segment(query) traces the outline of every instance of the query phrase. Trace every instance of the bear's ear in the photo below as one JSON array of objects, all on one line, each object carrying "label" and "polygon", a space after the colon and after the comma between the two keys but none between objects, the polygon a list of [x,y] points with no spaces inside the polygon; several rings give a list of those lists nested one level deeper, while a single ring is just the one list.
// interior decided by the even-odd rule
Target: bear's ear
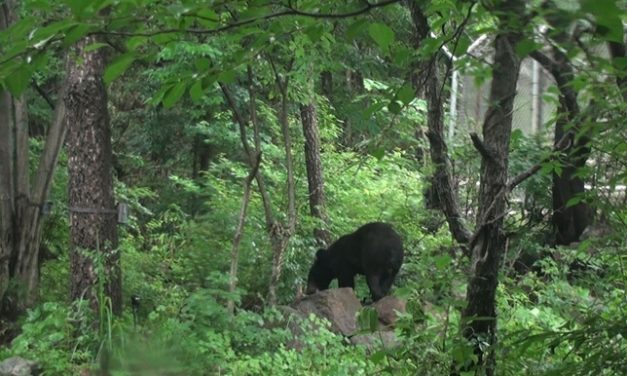
[{"label": "bear's ear", "polygon": [[327,250],[320,248],[322,249],[318,249],[318,251],[316,253],[316,259],[322,259],[325,255]]}]

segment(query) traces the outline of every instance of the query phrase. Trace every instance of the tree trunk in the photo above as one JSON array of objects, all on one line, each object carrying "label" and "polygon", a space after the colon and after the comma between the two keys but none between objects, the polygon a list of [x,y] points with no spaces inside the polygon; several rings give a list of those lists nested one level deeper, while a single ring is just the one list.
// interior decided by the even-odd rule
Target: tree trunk
[{"label": "tree trunk", "polygon": [[[552,173],[552,193],[553,215],[552,219],[555,231],[555,241],[557,245],[567,245],[579,241],[579,238],[592,219],[592,209],[585,203],[581,202],[571,206],[567,206],[568,201],[580,194],[585,193],[585,182],[576,175],[579,169],[584,167],[590,152],[588,144],[589,140],[585,136],[575,141],[575,135],[571,134],[571,146],[564,151],[565,156],[562,166],[561,174]],[[554,137],[554,142],[556,146],[567,133],[566,127],[571,116],[567,116],[568,110],[565,106],[561,105],[558,110],[563,115],[556,121]]]},{"label": "tree trunk", "polygon": [[[49,129],[43,151],[39,158],[39,165],[31,186],[29,165],[28,161],[29,153],[27,106],[22,96],[15,98],[3,90],[0,94],[0,301],[0,315],[4,318],[11,320],[35,303],[38,294],[39,272],[39,253],[42,231],[42,219],[40,209],[47,197],[54,170],[65,134],[65,107],[61,100],[56,104],[54,120]],[[15,10],[17,5],[15,1],[6,1],[0,7],[0,30],[16,20]]]},{"label": "tree trunk", "polygon": [[[244,182],[244,191],[239,213],[238,222],[233,241],[231,253],[231,261],[229,279],[229,291],[232,295],[235,293],[237,285],[237,275],[239,259],[239,247],[243,233],[243,228],[245,223],[248,205],[250,200],[251,183],[257,173],[261,160],[261,155],[257,155],[255,164],[246,178]],[[233,314],[234,310],[234,300],[230,297],[227,304],[227,309],[229,313]]]},{"label": "tree trunk", "polygon": [[[255,166],[255,155],[261,155],[261,141],[259,125],[256,109],[256,93],[254,85],[254,77],[252,69],[249,65],[247,68],[250,115],[250,121],[253,125],[255,150],[254,154],[248,143],[248,139],[246,130],[247,122],[239,109],[231,92],[225,84],[219,83],[225,98],[233,113],[235,120],[239,126],[240,139],[251,169]],[[286,234],[283,225],[275,220],[273,213],[272,204],[268,193],[266,189],[264,180],[259,166],[255,174],[255,178],[262,200],[267,231],[271,244],[273,259],[271,275],[280,275],[280,271],[275,270],[281,267],[282,259],[275,260],[276,255],[282,256],[289,238]],[[268,298],[271,302],[272,295]]]},{"label": "tree trunk", "polygon": [[322,93],[330,100],[333,94],[333,77],[332,72],[328,70],[325,70],[320,73],[321,87]]},{"label": "tree trunk", "polygon": [[287,178],[288,223],[286,227],[280,226],[276,226],[271,230],[274,235],[275,239],[280,239],[280,242],[274,246],[273,252],[271,274],[268,297],[269,303],[273,306],[277,301],[277,295],[276,291],[278,287],[283,267],[284,259],[284,254],[291,236],[295,232],[296,219],[295,186],[293,168],[293,162],[291,141],[291,137],[289,129],[288,110],[288,91],[289,77],[281,78],[273,63],[272,64],[275,75],[275,83],[280,93],[281,103],[279,119],[284,140],[285,159]]},{"label": "tree trunk", "polygon": [[[121,275],[117,245],[117,219],[113,196],[111,135],[107,105],[107,94],[102,77],[104,66],[104,59],[101,50],[86,52],[85,47],[97,41],[94,37],[86,37],[77,43],[75,47],[76,60],[68,59],[68,90],[65,98],[67,109],[67,120],[69,126],[67,144],[68,150],[70,231],[71,245],[70,259],[71,267],[71,282],[70,290],[72,300],[87,299],[95,310],[104,302],[99,300],[99,292],[103,293],[111,299],[113,312],[117,314],[121,313],[122,304],[121,295]],[[104,291],[98,291],[99,285],[103,287]]]},{"label": "tree trunk", "polygon": [[[451,166],[444,134],[443,108],[441,90],[442,84],[437,62],[438,56],[436,55],[429,60],[418,64],[419,73],[414,76],[413,83],[417,94],[424,91],[428,108],[427,124],[428,128],[427,137],[429,141],[431,159],[436,171],[431,180],[432,187],[430,190],[437,203],[437,207],[443,211],[452,234],[456,241],[461,244],[465,244],[469,242],[471,234],[467,228],[460,211],[452,179]],[[408,0],[407,4],[410,10],[415,30],[414,42],[417,49],[428,36],[430,31],[427,18],[416,2]],[[422,134],[421,130],[417,135]]]},{"label": "tree trunk", "polygon": [[[587,132],[582,134],[581,129],[582,120],[578,100],[578,95],[571,83],[575,76],[570,59],[562,50],[555,46],[551,48],[552,59],[538,51],[531,52],[531,56],[553,75],[560,93],[559,100],[558,117],[554,134],[554,144],[558,145],[565,136],[570,140],[569,146],[563,151],[564,156],[561,175],[553,174],[552,180],[553,212],[552,222],[554,226],[555,242],[559,245],[566,245],[578,241],[585,228],[591,223],[593,211],[586,203],[581,202],[573,206],[567,207],[567,203],[577,195],[585,191],[584,181],[575,175],[579,169],[585,166],[590,150],[589,144],[590,140]],[[556,31],[552,36],[560,43],[569,43],[570,35],[560,24],[552,24]],[[544,5],[549,6],[555,5],[549,0]],[[547,21],[551,24],[552,19],[547,17]]]},{"label": "tree trunk", "polygon": [[300,108],[302,124],[305,142],[304,146],[306,167],[307,171],[308,187],[310,212],[312,216],[318,220],[320,225],[314,229],[314,236],[319,246],[326,248],[330,243],[330,235],[325,227],[328,221],[325,205],[324,182],[322,164],[320,154],[320,142],[318,128],[316,107],[313,102],[307,105],[301,104]]},{"label": "tree trunk", "polygon": [[517,0],[507,0],[500,5],[500,30],[505,30],[495,38],[495,51],[489,104],[483,126],[483,143],[475,134],[472,139],[482,158],[479,197],[479,207],[477,215],[475,235],[471,241],[471,274],[467,290],[467,305],[462,314],[463,335],[473,344],[478,359],[477,368],[481,374],[494,375],[495,367],[494,347],[496,343],[496,293],[499,269],[507,246],[507,238],[502,225],[506,214],[506,197],[508,190],[508,159],[512,120],[513,105],[520,66],[520,60],[515,51],[515,47],[520,37],[509,25],[512,17],[524,14],[524,3]]}]

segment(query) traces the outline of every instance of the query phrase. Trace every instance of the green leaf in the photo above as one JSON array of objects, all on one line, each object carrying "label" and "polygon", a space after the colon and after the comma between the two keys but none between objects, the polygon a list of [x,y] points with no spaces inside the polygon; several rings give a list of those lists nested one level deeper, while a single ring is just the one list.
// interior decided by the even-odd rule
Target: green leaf
[{"label": "green leaf", "polygon": [[566,204],[566,208],[572,207],[577,205],[582,202],[584,198],[583,197],[582,195],[576,195],[568,200]]},{"label": "green leaf", "polygon": [[383,50],[388,51],[390,44],[395,40],[395,34],[393,30],[385,24],[381,23],[373,23],[369,25],[368,31],[370,36]]},{"label": "green leaf", "polygon": [[522,58],[522,57],[526,57],[528,55],[532,52],[539,49],[541,45],[530,39],[524,39],[520,41],[516,45],[515,49],[518,56]]},{"label": "green leaf", "polygon": [[581,8],[582,10],[591,14],[595,17],[597,24],[597,31],[605,40],[612,41],[623,43],[623,35],[624,31],[621,16],[624,12],[617,5],[618,2],[614,0],[583,0],[581,3]]},{"label": "green leaf", "polygon": [[446,254],[445,254],[439,256],[435,258],[435,266],[439,269],[443,269],[449,266],[452,261],[452,257]]},{"label": "green leaf", "polygon": [[378,322],[378,314],[376,310],[372,307],[364,307],[360,312],[358,318],[359,327],[364,331],[375,332],[378,328],[379,323]]},{"label": "green leaf", "polygon": [[370,154],[378,160],[381,160],[385,155],[385,149],[381,148],[380,148],[373,150]]},{"label": "green leaf", "polygon": [[411,85],[407,84],[400,88],[396,94],[396,98],[401,101],[404,105],[407,105],[413,101],[415,97],[415,91],[413,87]]},{"label": "green leaf", "polygon": [[453,52],[454,56],[458,57],[464,55],[466,52],[471,43],[471,42],[470,38],[465,35],[462,35],[458,40],[454,50]]},{"label": "green leaf", "polygon": [[220,72],[216,80],[226,83],[231,83],[235,81],[236,72],[232,70],[228,70],[226,71]]},{"label": "green leaf", "polygon": [[348,27],[346,32],[346,36],[350,42],[351,41],[354,40],[359,34],[363,33],[363,31],[367,23],[366,19],[361,19],[354,22]]},{"label": "green leaf", "polygon": [[104,80],[107,84],[111,82],[117,78],[125,72],[136,59],[136,55],[133,53],[128,53],[118,57],[117,59],[106,68],[104,75]]},{"label": "green leaf", "polygon": [[147,38],[143,36],[137,36],[129,38],[126,42],[126,47],[130,50],[135,50],[146,43]]},{"label": "green leaf", "polygon": [[31,74],[29,70],[23,67],[20,67],[14,71],[6,77],[5,82],[7,88],[13,96],[17,96],[21,95],[29,84]]},{"label": "green leaf", "polygon": [[84,11],[93,1],[87,0],[65,0],[65,2],[69,7],[74,15],[78,16],[79,17],[83,15]]},{"label": "green leaf", "polygon": [[395,114],[399,114],[400,113],[402,108],[401,107],[397,101],[391,101],[388,105],[388,109],[391,113]]},{"label": "green leaf", "polygon": [[314,42],[318,41],[324,33],[325,29],[323,23],[317,23],[307,28],[305,31],[306,34],[311,41]]},{"label": "green leaf", "polygon": [[108,47],[109,45],[105,43],[94,43],[87,45],[84,49],[85,52],[90,52],[98,49],[104,47]]},{"label": "green leaf", "polygon": [[189,92],[191,99],[195,102],[197,102],[202,98],[203,94],[203,90],[201,80],[198,80],[191,86]]},{"label": "green leaf", "polygon": [[179,82],[168,90],[165,95],[162,102],[165,108],[170,108],[180,100],[185,91],[186,87],[186,82]]},{"label": "green leaf", "polygon": [[194,64],[195,64],[196,69],[200,72],[203,72],[208,71],[211,65],[211,61],[209,59],[205,58],[198,58],[200,59],[196,59]]},{"label": "green leaf", "polygon": [[64,46],[68,46],[72,45],[82,38],[88,33],[91,28],[90,25],[84,24],[78,24],[71,28],[66,34],[64,41]]},{"label": "green leaf", "polygon": [[386,355],[385,351],[376,351],[370,358],[370,359],[374,364],[378,364],[382,362]]},{"label": "green leaf", "polygon": [[362,112],[362,117],[365,119],[370,119],[371,116],[378,112],[386,106],[384,102],[376,102],[365,109],[363,113]]}]

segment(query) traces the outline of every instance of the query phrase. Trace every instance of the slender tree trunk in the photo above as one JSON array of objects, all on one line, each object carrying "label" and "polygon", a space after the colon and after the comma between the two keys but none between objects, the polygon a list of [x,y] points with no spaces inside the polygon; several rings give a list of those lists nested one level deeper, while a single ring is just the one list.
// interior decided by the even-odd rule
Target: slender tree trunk
[{"label": "slender tree trunk", "polygon": [[333,76],[331,71],[326,70],[322,72],[321,73],[320,77],[321,83],[321,87],[323,95],[330,99],[332,97],[333,93]]},{"label": "slender tree trunk", "polygon": [[[247,69],[249,84],[248,88],[249,94],[250,120],[253,126],[254,136],[254,154],[248,143],[247,130],[246,132],[247,122],[239,109],[231,92],[225,84],[219,83],[225,98],[233,113],[235,120],[239,126],[241,143],[250,165],[251,170],[255,162],[254,155],[261,155],[261,141],[259,123],[257,118],[256,105],[256,91],[254,85],[254,77],[252,69],[249,65]],[[263,176],[259,168],[255,174],[255,178],[262,200],[266,225],[266,228],[271,245],[273,255],[282,255],[287,243],[288,237],[283,225],[275,220],[273,213],[272,204],[264,182]],[[275,265],[281,266],[280,258],[278,263],[273,262],[273,273]]]},{"label": "slender tree trunk", "polygon": [[[238,223],[234,237],[231,253],[231,260],[229,282],[229,291],[232,295],[235,291],[237,286],[237,274],[239,258],[239,247],[243,233],[243,228],[245,223],[248,205],[250,200],[250,196],[251,184],[259,168],[261,160],[261,155],[257,155],[256,161],[249,174],[244,181],[244,191],[238,219]],[[232,314],[234,311],[234,303],[233,299],[229,299],[227,306],[227,310]]]},{"label": "slender tree trunk", "polygon": [[71,250],[70,254],[71,272],[71,299],[88,299],[94,309],[104,302],[98,300],[98,285],[104,286],[104,294],[110,298],[114,314],[120,313],[122,305],[121,294],[121,275],[117,245],[117,219],[113,194],[111,135],[107,105],[107,94],[102,78],[104,66],[104,58],[100,50],[86,52],[85,47],[97,41],[94,37],[87,37],[76,43],[75,50],[76,60],[68,59],[68,90],[65,98],[67,109],[68,133],[69,205],[71,225]]},{"label": "slender tree trunk", "polygon": [[[46,199],[56,163],[65,134],[65,108],[61,100],[56,105],[54,119],[49,129],[43,151],[39,158],[38,168],[31,186],[28,158],[29,152],[27,106],[22,96],[14,97],[3,90],[0,94],[0,301],[0,314],[3,318],[14,319],[36,301],[38,293],[39,273],[39,253],[42,231],[42,219],[40,209]],[[0,7],[0,29],[3,29],[16,20],[17,1],[5,1]]]},{"label": "slender tree trunk", "polygon": [[322,164],[320,154],[320,143],[318,127],[316,107],[313,102],[309,104],[301,104],[300,108],[302,124],[305,142],[304,146],[308,185],[310,214],[319,221],[320,225],[314,229],[314,236],[319,246],[325,247],[329,245],[331,240],[330,235],[326,229],[326,225],[328,221],[325,205],[324,182]]},{"label": "slender tree trunk", "polygon": [[11,134],[12,122],[11,114],[12,110],[10,93],[3,91],[0,94],[0,236],[0,297],[2,300],[0,306],[4,312],[6,303],[5,295],[9,287],[10,275],[9,264],[13,254],[13,230],[14,206],[12,176],[11,170],[12,152],[12,138]]},{"label": "slender tree trunk", "polygon": [[[471,234],[465,223],[459,207],[453,183],[450,161],[444,135],[443,109],[441,88],[442,84],[437,62],[439,56],[435,55],[431,60],[418,64],[419,73],[414,76],[413,83],[417,93],[424,91],[427,102],[428,109],[427,124],[428,128],[427,137],[429,141],[431,160],[435,167],[435,172],[431,180],[435,193],[434,197],[438,203],[437,207],[443,211],[452,234],[456,241],[461,244],[465,244],[469,242]],[[417,48],[429,35],[429,27],[427,19],[423,12],[415,1],[407,1],[415,28],[415,44]]]},{"label": "slender tree trunk", "polygon": [[[554,134],[554,144],[557,145],[565,136],[570,140],[569,146],[564,150],[562,174],[553,174],[552,180],[553,212],[552,222],[554,226],[555,242],[559,245],[566,245],[578,241],[585,228],[591,223],[593,211],[586,203],[581,202],[573,206],[567,207],[567,203],[577,195],[585,192],[585,182],[575,174],[585,165],[590,153],[589,141],[589,132],[582,132],[581,126],[583,122],[578,102],[578,94],[571,84],[575,76],[570,59],[563,51],[556,47],[551,47],[551,58],[539,51],[532,52],[531,56],[553,75],[560,93],[559,100],[558,117]],[[561,43],[569,43],[570,35],[559,24],[552,24],[557,32],[551,36]],[[548,0],[545,5],[553,7],[552,1]],[[547,21],[551,23],[550,17]]]},{"label": "slender tree trunk", "polygon": [[[474,346],[478,361],[477,368],[481,374],[494,375],[496,363],[494,353],[497,326],[496,317],[496,293],[500,266],[507,247],[507,238],[502,225],[506,214],[506,197],[508,190],[508,159],[512,122],[512,112],[520,66],[520,60],[514,49],[521,36],[512,31],[511,18],[524,14],[524,2],[516,0],[507,0],[500,4],[500,30],[505,30],[495,38],[495,51],[489,104],[483,126],[483,142],[474,134],[473,141],[482,158],[477,223],[475,235],[471,241],[471,274],[467,290],[467,305],[462,314],[463,334]],[[480,343],[485,343],[489,345],[487,349]]]},{"label": "slender tree trunk", "polygon": [[274,249],[272,260],[271,276],[269,286],[268,299],[270,304],[274,305],[277,301],[277,290],[282,272],[284,260],[284,254],[291,236],[295,232],[296,220],[295,185],[294,178],[291,139],[288,116],[288,92],[289,78],[281,78],[273,63],[272,65],[275,75],[275,82],[280,94],[281,100],[279,118],[284,141],[286,170],[287,174],[287,180],[288,222],[286,228],[282,227],[276,227],[273,231],[282,231],[275,236],[281,241]]}]

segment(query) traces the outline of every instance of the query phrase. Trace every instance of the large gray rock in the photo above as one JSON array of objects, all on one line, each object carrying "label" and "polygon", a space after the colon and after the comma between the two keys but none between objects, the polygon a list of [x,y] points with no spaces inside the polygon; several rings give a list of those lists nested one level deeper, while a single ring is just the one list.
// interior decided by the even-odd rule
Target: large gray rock
[{"label": "large gray rock", "polygon": [[33,376],[40,375],[41,371],[40,367],[36,362],[28,360],[18,357],[12,357],[0,362],[0,376]]},{"label": "large gray rock", "polygon": [[373,304],[373,306],[377,312],[380,325],[384,328],[394,328],[397,320],[400,314],[406,313],[406,301],[402,299],[392,296],[386,296]]},{"label": "large gray rock", "polygon": [[356,319],[357,312],[361,309],[361,305],[352,288],[339,288],[321,291],[305,297],[294,305],[294,309],[301,313],[306,317],[312,313],[320,317],[325,318],[331,323],[330,331],[347,336],[353,334],[358,329]]}]

